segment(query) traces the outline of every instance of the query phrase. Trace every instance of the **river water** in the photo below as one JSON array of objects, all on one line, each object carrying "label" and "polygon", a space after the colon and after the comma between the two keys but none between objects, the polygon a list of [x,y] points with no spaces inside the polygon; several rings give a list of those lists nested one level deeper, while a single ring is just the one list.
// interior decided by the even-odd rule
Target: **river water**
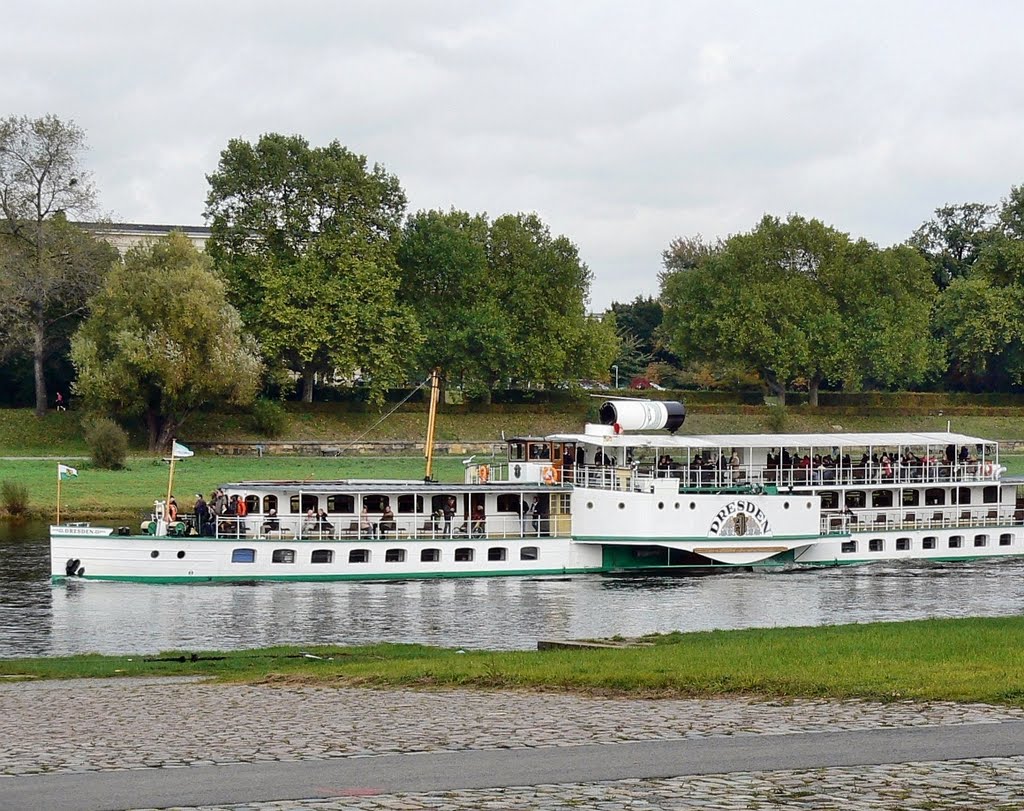
[{"label": "river water", "polygon": [[279,644],[415,642],[448,647],[499,649],[535,649],[538,640],[632,636],[654,632],[830,624],[937,617],[1010,615],[1024,612],[1024,561],[944,564],[879,564],[848,568],[724,574],[696,577],[617,578],[591,575],[560,578],[492,578],[374,583],[270,583],[255,585],[144,585],[124,583],[80,582],[50,585],[45,524],[0,525],[0,657],[84,653],[151,653],[168,650],[238,649]]}]

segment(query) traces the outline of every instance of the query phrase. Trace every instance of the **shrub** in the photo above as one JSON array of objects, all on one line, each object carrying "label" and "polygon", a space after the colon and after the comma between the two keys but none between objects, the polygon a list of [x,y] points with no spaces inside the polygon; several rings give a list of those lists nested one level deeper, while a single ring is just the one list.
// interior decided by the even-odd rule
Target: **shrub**
[{"label": "shrub", "polygon": [[0,499],[5,510],[12,516],[21,516],[27,511],[29,500],[29,493],[27,485],[23,483],[4,480],[0,486]]},{"label": "shrub", "polygon": [[257,434],[270,438],[277,438],[283,434],[287,423],[287,418],[284,408],[277,402],[263,398],[254,401],[251,412],[254,429]]},{"label": "shrub", "polygon": [[115,470],[123,468],[128,448],[128,435],[113,419],[102,417],[97,417],[89,420],[83,424],[86,443],[90,451],[93,465],[98,468]]},{"label": "shrub", "polygon": [[769,406],[766,422],[771,433],[785,433],[788,421],[788,413],[786,407],[782,405],[774,404]]}]

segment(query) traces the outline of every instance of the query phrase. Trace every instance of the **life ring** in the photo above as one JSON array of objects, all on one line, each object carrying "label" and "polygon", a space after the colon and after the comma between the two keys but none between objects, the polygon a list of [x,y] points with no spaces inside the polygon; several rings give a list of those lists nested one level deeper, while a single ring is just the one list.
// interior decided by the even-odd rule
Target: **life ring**
[{"label": "life ring", "polygon": [[486,465],[481,465],[478,469],[478,478],[481,483],[486,483],[489,478],[489,467]]},{"label": "life ring", "polygon": [[548,466],[543,468],[542,473],[542,478],[545,484],[554,484],[558,479],[556,469],[550,466]]},{"label": "life ring", "polygon": [[994,464],[991,462],[986,462],[983,469],[984,475],[989,476],[993,475],[994,469]]}]

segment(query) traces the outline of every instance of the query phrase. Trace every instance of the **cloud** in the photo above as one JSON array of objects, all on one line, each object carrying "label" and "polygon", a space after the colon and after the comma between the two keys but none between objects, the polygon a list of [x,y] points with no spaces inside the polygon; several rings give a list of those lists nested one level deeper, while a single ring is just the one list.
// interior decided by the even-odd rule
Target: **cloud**
[{"label": "cloud", "polygon": [[996,202],[1024,173],[1024,159],[1017,145],[1024,118],[1021,87],[1014,72],[1024,8],[1010,2],[990,2],[967,9],[922,2],[833,4],[811,2],[569,3],[361,2],[134,3],[87,4],[47,0],[6,10],[0,43],[5,80],[0,92],[5,113],[56,114],[85,127],[92,148],[86,159],[100,189],[102,206],[126,221],[201,223],[208,174],[229,139],[275,131],[301,134],[314,144],[336,139],[400,176],[413,209],[452,206],[492,214],[536,210],[555,232],[571,237],[594,273],[594,306],[656,292],[661,253],[673,237],[701,233],[710,238],[749,229],[763,213],[800,212],[885,245],[903,240],[940,204],[965,201]]}]

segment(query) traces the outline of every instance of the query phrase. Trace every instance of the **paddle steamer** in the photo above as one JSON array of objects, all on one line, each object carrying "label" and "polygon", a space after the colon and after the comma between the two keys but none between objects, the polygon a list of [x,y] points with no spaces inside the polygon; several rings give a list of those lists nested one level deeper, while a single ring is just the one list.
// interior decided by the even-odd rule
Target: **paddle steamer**
[{"label": "paddle steamer", "polygon": [[945,561],[1024,555],[1024,532],[1017,480],[1005,478],[996,442],[952,432],[681,435],[686,408],[675,402],[611,399],[600,407],[600,423],[587,425],[583,432],[511,438],[500,457],[466,460],[464,482],[454,484],[412,480],[256,481],[228,483],[222,489],[246,504],[245,517],[217,516],[207,535],[188,518],[168,523],[161,501],[141,530],[69,524],[51,526],[52,578],[177,582],[284,580],[368,580],[594,573],[705,571],[710,568],[824,566],[911,559]]}]

